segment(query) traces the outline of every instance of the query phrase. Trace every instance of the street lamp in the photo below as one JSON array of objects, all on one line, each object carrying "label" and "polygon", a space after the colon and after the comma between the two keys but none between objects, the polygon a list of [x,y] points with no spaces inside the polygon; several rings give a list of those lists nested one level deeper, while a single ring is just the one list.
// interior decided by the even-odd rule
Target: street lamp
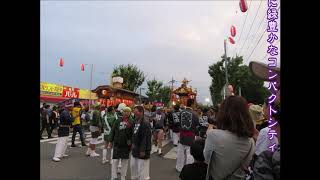
[{"label": "street lamp", "polygon": [[208,107],[209,105],[210,99],[209,98],[205,98],[205,100],[207,104]]}]

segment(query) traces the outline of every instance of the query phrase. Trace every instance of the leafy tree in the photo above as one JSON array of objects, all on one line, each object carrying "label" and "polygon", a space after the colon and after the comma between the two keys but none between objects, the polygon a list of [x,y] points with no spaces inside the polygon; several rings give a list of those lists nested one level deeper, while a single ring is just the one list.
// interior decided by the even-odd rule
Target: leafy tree
[{"label": "leafy tree", "polygon": [[147,81],[148,89],[146,93],[146,94],[151,102],[158,101],[162,102],[166,105],[168,105],[170,100],[170,96],[171,88],[163,85],[163,82],[152,79],[154,80],[151,80]]},{"label": "leafy tree", "polygon": [[163,84],[163,83],[159,81],[159,82],[156,80],[155,79],[147,81],[148,91],[147,89],[146,95],[150,98],[148,99],[152,102],[157,101],[157,100],[159,96],[160,90]]},{"label": "leafy tree", "polygon": [[[243,56],[237,56],[233,59],[228,58],[228,79],[229,83],[234,87],[234,93],[239,96],[239,86],[241,89],[241,95],[249,102],[256,104],[262,104],[265,98],[269,95],[269,91],[263,86],[264,82],[255,78],[250,71],[248,65],[242,65],[243,61]],[[222,57],[222,60],[210,66],[208,72],[212,79],[211,85],[209,89],[211,94],[212,102],[216,105],[222,101],[222,96],[223,88],[226,82],[225,74],[225,70],[224,63],[225,61]]]},{"label": "leafy tree", "polygon": [[170,101],[170,97],[171,89],[169,86],[164,86],[160,88],[159,95],[160,100],[166,105],[169,105]]}]

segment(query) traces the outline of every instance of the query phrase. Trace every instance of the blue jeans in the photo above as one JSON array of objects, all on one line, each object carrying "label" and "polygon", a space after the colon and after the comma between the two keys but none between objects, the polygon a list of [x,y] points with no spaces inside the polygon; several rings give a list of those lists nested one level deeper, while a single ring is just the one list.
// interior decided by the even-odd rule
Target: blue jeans
[{"label": "blue jeans", "polygon": [[75,140],[76,133],[79,132],[80,136],[80,141],[81,139],[82,144],[85,144],[82,130],[82,129],[80,124],[78,125],[73,126],[73,131],[72,140],[72,144],[74,144]]}]

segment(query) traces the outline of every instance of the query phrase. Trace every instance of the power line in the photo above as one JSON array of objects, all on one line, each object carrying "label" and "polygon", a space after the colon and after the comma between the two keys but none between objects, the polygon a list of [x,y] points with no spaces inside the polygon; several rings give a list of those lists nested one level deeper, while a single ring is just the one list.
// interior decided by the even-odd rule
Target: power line
[{"label": "power line", "polygon": [[[267,30],[267,27],[265,30],[259,39],[259,40],[254,48],[251,52],[248,58],[247,57],[248,61],[251,57],[256,48],[261,40],[263,36]],[[280,9],[280,5],[277,10],[279,11]]]},{"label": "power line", "polygon": [[[265,15],[261,20],[259,26],[260,27],[258,27],[256,32],[259,32],[261,26],[264,21],[264,17],[265,18],[267,14],[265,14]],[[246,49],[246,53],[248,51],[252,42],[254,42],[254,39],[256,39],[256,35],[257,35],[256,33],[250,42],[248,48]]]},{"label": "power line", "polygon": [[[262,59],[261,57],[261,61],[265,59],[267,57],[268,53],[266,53],[266,54]],[[279,44],[280,42],[279,40],[275,45],[275,46]]]},{"label": "power line", "polygon": [[[259,29],[262,24],[263,21],[267,14],[267,12],[261,21],[259,26],[257,30],[258,33],[259,31]],[[247,52],[250,48],[250,44],[247,49]],[[280,5],[277,10],[278,12],[280,9]],[[253,42],[255,41],[250,41]],[[251,44],[253,43],[248,43]],[[254,38],[253,37],[253,39],[254,39]],[[245,53],[244,52],[244,54],[245,54]]]},{"label": "power line", "polygon": [[248,33],[245,39],[245,41],[242,46],[239,52],[239,54],[240,54],[242,50],[245,45],[245,44],[247,41],[247,40],[252,28],[256,18],[261,6],[262,2],[262,0],[260,0],[260,3],[257,11],[256,12],[255,16],[252,22]]},{"label": "power line", "polygon": [[[259,43],[266,31],[266,29],[260,38],[258,42],[253,50],[252,52],[251,50],[251,53],[249,57],[247,59],[249,60],[251,57],[255,49]],[[279,40],[275,45],[277,45],[281,42]],[[262,58],[263,60],[268,54],[268,53]]]},{"label": "power line", "polygon": [[[238,40],[236,41],[240,42],[243,31],[243,29],[245,25],[247,18],[247,17],[249,13],[252,0],[250,0],[250,3],[248,7],[248,12],[246,14],[245,20],[241,29],[241,32]],[[237,42],[236,47],[234,51],[235,53],[237,48],[238,43]]]},{"label": "power line", "polygon": [[260,42],[263,36],[267,30],[266,28],[265,30],[261,36],[259,40],[254,48],[251,52],[251,53],[248,58],[249,60],[251,56]]}]

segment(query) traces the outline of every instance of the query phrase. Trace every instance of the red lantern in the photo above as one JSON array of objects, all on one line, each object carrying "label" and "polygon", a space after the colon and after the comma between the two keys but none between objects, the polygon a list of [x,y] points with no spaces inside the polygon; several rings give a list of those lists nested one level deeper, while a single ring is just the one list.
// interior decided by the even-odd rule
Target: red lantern
[{"label": "red lantern", "polygon": [[84,71],[84,64],[81,64],[81,71]]},{"label": "red lantern", "polygon": [[231,36],[234,37],[236,36],[236,30],[235,26],[231,26],[230,32],[231,30]]},{"label": "red lantern", "polygon": [[240,8],[240,9],[242,12],[246,12],[247,10],[248,9],[246,0],[240,0],[239,4]]},{"label": "red lantern", "polygon": [[63,67],[64,63],[64,61],[61,57],[59,61],[59,66],[62,67]]},{"label": "red lantern", "polygon": [[231,44],[235,44],[235,42],[232,37],[229,37],[229,41]]}]

